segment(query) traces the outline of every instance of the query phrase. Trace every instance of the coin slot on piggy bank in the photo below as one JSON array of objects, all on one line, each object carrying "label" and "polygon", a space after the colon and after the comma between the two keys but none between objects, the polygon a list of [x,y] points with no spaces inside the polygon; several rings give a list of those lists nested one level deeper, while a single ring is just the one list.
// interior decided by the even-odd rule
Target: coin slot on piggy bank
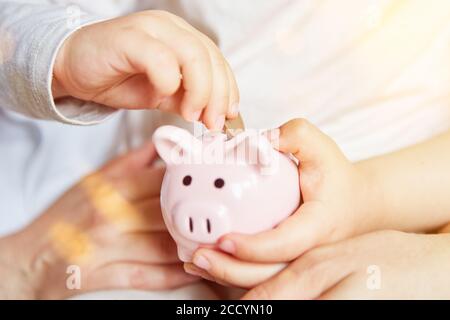
[{"label": "coin slot on piggy bank", "polygon": [[238,233],[253,234],[273,228],[293,213],[299,206],[301,197],[297,165],[290,157],[274,149],[266,137],[258,132],[245,131],[229,139],[222,133],[207,133],[198,139],[184,129],[172,126],[164,126],[157,129],[152,137],[158,153],[166,164],[166,170],[161,189],[161,207],[164,220],[170,233],[176,242],[180,259],[185,262],[191,262],[194,251],[201,245],[214,246],[221,237],[229,232]]}]

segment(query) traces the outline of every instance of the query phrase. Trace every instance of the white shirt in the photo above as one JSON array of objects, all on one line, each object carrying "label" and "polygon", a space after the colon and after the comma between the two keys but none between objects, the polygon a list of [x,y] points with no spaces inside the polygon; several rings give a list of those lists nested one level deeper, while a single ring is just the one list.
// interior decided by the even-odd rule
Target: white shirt
[{"label": "white shirt", "polygon": [[[149,139],[154,128],[165,121],[165,116],[155,112],[121,111],[106,119],[113,111],[108,108],[87,102],[71,101],[55,106],[49,89],[54,57],[61,43],[79,26],[134,11],[153,8],[167,10],[181,16],[215,40],[232,66],[240,88],[242,114],[248,128],[273,128],[294,117],[306,117],[331,136],[352,161],[406,147],[450,128],[450,0],[340,0],[170,0],[138,1],[120,0],[0,1],[0,234],[6,234],[22,227],[36,217],[68,187],[80,178],[120,152]],[[73,126],[61,123],[83,124],[101,123],[94,126]],[[79,8],[83,13],[79,20],[76,14]]]}]

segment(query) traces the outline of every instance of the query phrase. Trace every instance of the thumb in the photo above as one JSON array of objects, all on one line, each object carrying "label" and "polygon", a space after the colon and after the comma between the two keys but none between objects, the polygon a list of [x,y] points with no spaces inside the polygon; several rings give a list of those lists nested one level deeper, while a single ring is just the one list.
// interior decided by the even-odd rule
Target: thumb
[{"label": "thumb", "polygon": [[335,160],[337,154],[342,154],[334,141],[307,120],[298,118],[291,120],[284,124],[278,129],[274,130],[279,130],[278,134],[274,133],[270,134],[273,146],[280,151],[286,153],[290,153],[300,161],[302,168],[309,167],[316,167],[326,162]]},{"label": "thumb", "polygon": [[328,220],[326,215],[321,214],[324,210],[319,202],[308,202],[303,205],[291,216],[274,229],[259,233],[255,235],[235,234],[228,234],[221,238],[219,242],[219,247],[224,251],[244,261],[259,262],[285,262],[293,260],[303,253],[319,244],[328,234],[330,230]]}]

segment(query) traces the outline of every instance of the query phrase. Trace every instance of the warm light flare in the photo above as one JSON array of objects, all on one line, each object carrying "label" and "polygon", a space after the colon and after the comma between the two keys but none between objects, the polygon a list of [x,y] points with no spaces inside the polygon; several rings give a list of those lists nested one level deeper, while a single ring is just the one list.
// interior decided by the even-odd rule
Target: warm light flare
[{"label": "warm light flare", "polygon": [[137,228],[145,223],[143,214],[128,200],[121,194],[117,188],[107,181],[102,175],[97,173],[90,176],[83,180],[82,185],[94,207],[95,207],[100,215],[121,230],[127,230],[131,228]]},{"label": "warm light flare", "polygon": [[[144,224],[144,215],[135,207],[111,184],[99,173],[95,173],[87,177],[81,182],[81,186],[88,195],[88,201],[90,201],[100,219],[103,218],[109,223],[115,226],[120,231],[124,231],[138,228]],[[88,259],[92,257],[95,247],[87,232],[76,225],[68,222],[58,222],[51,227],[50,232],[50,238],[55,249],[65,260],[71,263],[86,263]]]},{"label": "warm light flare", "polygon": [[63,222],[58,222],[50,230],[50,237],[55,250],[67,261],[71,263],[78,263],[85,262],[90,256],[93,250],[91,243],[87,235],[75,226],[71,224]]}]

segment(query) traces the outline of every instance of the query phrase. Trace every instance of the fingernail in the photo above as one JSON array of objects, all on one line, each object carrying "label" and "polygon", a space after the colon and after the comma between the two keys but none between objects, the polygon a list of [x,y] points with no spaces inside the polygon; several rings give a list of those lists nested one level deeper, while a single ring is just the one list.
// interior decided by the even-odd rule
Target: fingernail
[{"label": "fingernail", "polygon": [[200,273],[195,270],[191,268],[184,268],[185,272],[191,275],[196,276],[200,276]]},{"label": "fingernail", "polygon": [[208,270],[210,268],[210,264],[209,262],[204,256],[200,255],[195,257],[194,258],[193,263],[198,267],[204,270]]},{"label": "fingernail", "polygon": [[227,239],[219,243],[219,248],[224,251],[231,254],[234,254],[235,250],[235,246],[233,241]]},{"label": "fingernail", "polygon": [[205,271],[201,269],[198,269],[195,265],[191,265],[193,266],[184,267],[185,272],[189,274],[198,278],[199,277],[200,277],[206,280],[213,281],[214,283],[215,279]]},{"label": "fingernail", "polygon": [[230,108],[231,112],[233,115],[237,115],[239,111],[239,105],[236,101],[236,103],[233,103]]},{"label": "fingernail", "polygon": [[215,129],[218,130],[222,130],[224,126],[225,122],[225,116],[222,115],[220,116],[216,119],[215,125]]},{"label": "fingernail", "polygon": [[201,115],[202,111],[203,110],[200,110],[193,112],[191,115],[189,120],[192,121],[198,121]]},{"label": "fingernail", "polygon": [[212,277],[206,274],[201,274],[203,275],[199,275],[204,279],[212,282],[216,282],[216,280]]}]

